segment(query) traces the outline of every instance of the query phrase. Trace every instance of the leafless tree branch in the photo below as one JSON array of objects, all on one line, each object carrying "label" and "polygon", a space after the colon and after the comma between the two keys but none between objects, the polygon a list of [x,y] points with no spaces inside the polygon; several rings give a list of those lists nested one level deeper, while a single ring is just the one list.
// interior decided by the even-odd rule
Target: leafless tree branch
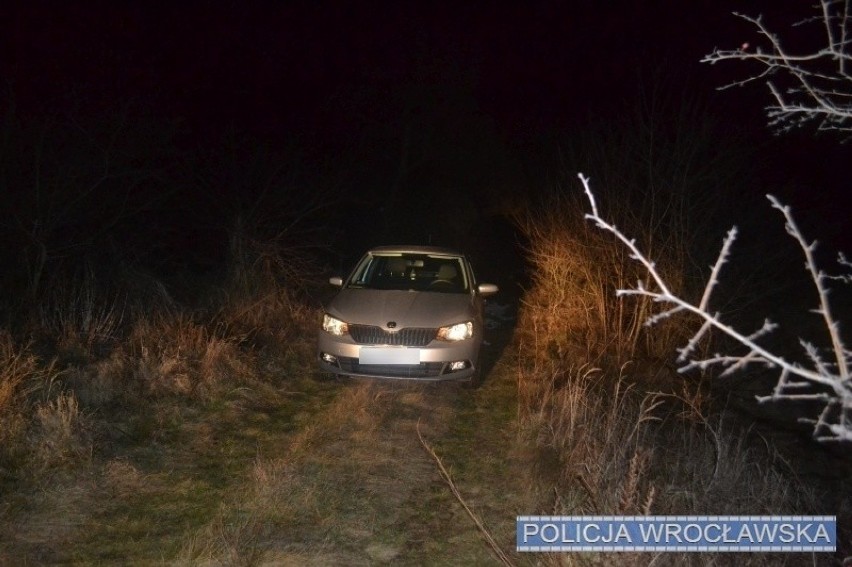
[{"label": "leafless tree branch", "polygon": [[[643,296],[666,307],[663,311],[647,319],[646,325],[653,325],[679,312],[689,312],[701,320],[700,328],[679,352],[680,372],[696,369],[720,368],[722,377],[741,371],[751,365],[761,365],[779,370],[778,381],[771,395],[756,398],[761,402],[785,400],[822,402],[823,408],[818,420],[813,421],[813,435],[819,441],[852,441],[852,379],[850,373],[852,354],[844,344],[839,331],[839,322],[831,311],[827,281],[832,280],[848,281],[852,273],[837,277],[828,275],[817,266],[813,253],[817,243],[807,241],[796,223],[789,209],[772,196],[768,196],[772,206],[783,213],[788,233],[798,242],[805,258],[805,266],[815,286],[820,306],[815,310],[823,319],[833,360],[825,360],[816,345],[800,340],[810,365],[806,366],[789,360],[760,343],[761,339],[774,331],[778,326],[767,319],[760,328],[749,334],[739,331],[721,319],[719,314],[709,310],[713,289],[737,235],[735,227],[728,232],[699,303],[693,303],[673,293],[657,270],[654,261],[639,249],[635,240],[627,237],[615,226],[601,218],[587,177],[579,173],[592,212],[584,216],[602,229],[611,233],[628,248],[631,257],[646,268],[650,280],[648,285],[640,280],[634,288],[616,290],[618,296]],[[745,348],[745,354],[728,354],[718,353],[706,356],[698,354],[698,345],[713,330],[726,335]],[[849,264],[841,254],[838,261],[843,269],[849,269]]]},{"label": "leafless tree branch", "polygon": [[[819,130],[852,132],[852,75],[848,70],[852,60],[850,30],[850,0],[819,0],[819,15],[793,25],[794,28],[818,24],[824,28],[823,47],[798,54],[767,27],[761,16],[753,17],[737,13],[733,14],[756,27],[760,37],[759,44],[744,42],[739,48],[726,50],[715,49],[700,61],[712,64],[722,61],[735,60],[755,63],[758,68],[748,77],[719,87],[725,89],[757,81],[766,83],[775,103],[765,107],[771,126],[778,132],[786,132],[813,122]],[[788,39],[796,39],[792,32]]]}]

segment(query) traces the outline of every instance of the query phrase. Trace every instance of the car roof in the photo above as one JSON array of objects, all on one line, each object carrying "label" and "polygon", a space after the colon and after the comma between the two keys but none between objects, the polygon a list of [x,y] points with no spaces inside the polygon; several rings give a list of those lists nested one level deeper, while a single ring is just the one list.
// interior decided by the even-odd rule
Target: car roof
[{"label": "car roof", "polygon": [[395,253],[411,253],[430,254],[454,256],[463,256],[462,252],[449,248],[432,246],[414,245],[388,245],[375,247],[369,250],[368,253],[372,254]]}]

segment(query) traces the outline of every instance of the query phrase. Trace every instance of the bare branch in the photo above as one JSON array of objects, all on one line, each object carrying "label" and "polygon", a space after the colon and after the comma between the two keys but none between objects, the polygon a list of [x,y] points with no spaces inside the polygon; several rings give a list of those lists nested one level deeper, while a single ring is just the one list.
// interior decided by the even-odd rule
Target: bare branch
[{"label": "bare branch", "polygon": [[[830,308],[826,280],[833,279],[819,269],[813,255],[817,243],[805,240],[789,209],[770,195],[772,206],[783,213],[788,233],[799,243],[805,257],[805,265],[817,291],[820,306],[815,311],[822,317],[834,358],[832,363],[825,362],[814,344],[800,340],[812,366],[807,367],[790,361],[761,344],[761,340],[777,329],[777,325],[766,318],[760,329],[746,335],[721,320],[719,313],[711,313],[708,309],[713,291],[736,236],[735,228],[728,232],[699,302],[694,304],[672,293],[651,259],[638,249],[635,240],[628,238],[613,225],[601,218],[587,176],[578,174],[593,211],[584,216],[600,228],[611,233],[628,248],[631,257],[647,269],[654,290],[639,283],[635,288],[617,289],[616,296],[640,296],[665,305],[665,309],[649,317],[646,324],[655,324],[677,313],[690,313],[700,318],[701,326],[684,347],[677,349],[681,372],[698,369],[720,368],[722,377],[731,375],[755,364],[779,370],[779,378],[771,395],[756,398],[761,402],[783,400],[823,402],[822,415],[814,423],[813,436],[820,441],[852,441],[852,379],[849,372],[850,352],[843,343],[838,324]],[[745,354],[716,354],[704,357],[697,354],[699,345],[713,330],[728,336],[745,349]],[[838,262],[847,269],[850,263],[840,254]]]},{"label": "bare branch", "polygon": [[787,231],[800,245],[806,260],[806,267],[817,290],[820,304],[818,312],[822,315],[830,338],[832,349],[835,354],[838,372],[841,380],[848,379],[850,375],[838,326],[833,317],[828,299],[828,291],[825,285],[825,275],[816,265],[813,252],[816,247],[816,242],[807,243],[797,225],[788,206],[782,206],[774,196],[768,195],[767,197],[775,208],[781,211],[785,218]]},{"label": "bare branch", "polygon": [[[752,24],[769,46],[754,45],[746,42],[736,49],[726,50],[715,49],[700,61],[713,64],[720,61],[737,60],[756,64],[759,68],[747,77],[720,87],[724,89],[757,81],[766,83],[774,102],[765,109],[771,125],[777,132],[784,132],[814,122],[819,130],[837,130],[852,133],[852,78],[847,70],[851,60],[849,29],[849,1],[820,0],[818,15],[793,25],[794,28],[819,23],[824,29],[824,47],[811,52],[795,53],[783,45],[779,36],[768,29],[760,16],[753,17],[738,13],[734,15]],[[772,77],[776,82],[769,82]]]}]

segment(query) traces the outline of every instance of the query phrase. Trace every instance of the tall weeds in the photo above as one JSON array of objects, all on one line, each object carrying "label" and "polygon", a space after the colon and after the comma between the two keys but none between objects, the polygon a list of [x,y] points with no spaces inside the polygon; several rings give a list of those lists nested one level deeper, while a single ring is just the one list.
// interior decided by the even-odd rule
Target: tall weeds
[{"label": "tall weeds", "polygon": [[4,476],[14,474],[14,463],[25,452],[20,443],[26,428],[27,419],[25,402],[30,385],[29,381],[38,368],[37,360],[29,350],[18,346],[8,332],[0,331],[0,475]]},{"label": "tall weeds", "polygon": [[[620,515],[805,514],[819,512],[818,494],[794,475],[787,462],[765,441],[735,422],[696,404],[695,399],[643,390],[629,365],[613,372],[589,367],[536,367],[528,360],[517,369],[522,406],[520,418],[522,437],[531,448],[530,482],[537,488],[538,508],[534,513],[553,515]],[[647,564],[651,557],[628,554],[581,556],[546,556],[543,564]],[[663,554],[653,561],[657,564],[707,564],[694,556]],[[772,565],[779,558],[755,555],[740,560],[744,565]]]},{"label": "tall weeds", "polygon": [[[640,394],[622,375],[613,380],[598,369],[581,367],[565,369],[553,368],[546,379],[524,393],[526,411],[523,415],[523,425],[534,438],[545,467],[538,470],[541,479],[552,485],[550,512],[557,514],[600,514],[611,513],[634,514],[647,513],[653,504],[656,490],[646,473],[654,452],[653,442],[648,440],[648,423],[659,420],[654,411],[663,403],[654,394]],[[519,369],[522,385],[532,382],[527,370]]]},{"label": "tall weeds", "polygon": [[[655,93],[647,97],[633,118],[591,126],[561,147],[560,166],[568,171],[581,166],[594,175],[600,189],[609,195],[607,216],[644,245],[655,248],[658,271],[665,274],[673,287],[687,296],[698,293],[702,275],[713,258],[713,244],[725,226],[717,223],[726,213],[721,201],[745,185],[743,153],[736,142],[721,143],[718,129],[705,118],[700,105],[663,99]],[[632,285],[647,275],[611,235],[599,234],[584,221],[585,204],[572,179],[567,178],[540,192],[535,201],[515,210],[514,218],[528,245],[527,256],[531,285],[526,296],[525,329],[535,328],[536,343],[531,344],[543,354],[581,356],[593,364],[607,363],[616,367],[638,357],[658,360],[667,355],[688,330],[671,324],[664,332],[646,333],[643,324],[655,308],[650,300],[627,305],[615,297],[615,290],[624,284]]]},{"label": "tall weeds", "polygon": [[119,341],[123,328],[128,303],[126,294],[112,290],[107,290],[99,284],[91,266],[84,266],[82,270],[70,278],[57,278],[45,293],[45,297],[37,307],[38,327],[40,332],[56,338],[58,346],[63,349],[79,349],[88,354],[103,350]]},{"label": "tall weeds", "polygon": [[[532,476],[542,514],[697,514],[814,513],[816,495],[795,477],[773,448],[717,407],[704,381],[689,382],[671,370],[671,353],[692,335],[694,321],[673,319],[651,333],[644,323],[661,309],[649,298],[627,301],[616,297],[616,290],[648,279],[648,270],[630,257],[630,252],[609,233],[602,234],[583,219],[585,205],[581,191],[556,186],[539,194],[539,202],[516,212],[515,221],[526,238],[530,286],[524,296],[519,317],[517,387],[522,436],[532,446]],[[719,222],[721,196],[737,187],[738,159],[732,147],[724,148],[694,108],[681,111],[670,129],[661,129],[663,109],[652,106],[628,127],[599,131],[565,146],[563,164],[583,164],[592,170],[608,199],[607,218],[654,252],[655,268],[681,297],[701,296],[703,278],[714,258],[712,244],[720,238],[726,224]],[[579,557],[579,564],[614,561],[641,564],[651,559],[621,555],[617,557]],[[671,555],[654,559],[654,563],[692,561]],[[770,564],[769,558],[752,558],[752,564]]]},{"label": "tall weeds", "polygon": [[[581,352],[583,359],[596,364],[604,357],[612,357],[608,362],[616,366],[637,356],[660,357],[679,339],[676,328],[671,330],[672,336],[645,333],[643,325],[653,308],[650,302],[638,302],[635,306],[627,306],[614,295],[618,286],[642,278],[643,274],[612,239],[595,233],[583,224],[577,208],[581,204],[577,198],[553,193],[548,206],[527,213],[519,222],[528,242],[527,259],[530,269],[531,288],[524,297],[525,306],[521,328],[534,330],[530,346],[543,356],[571,359]],[[682,280],[683,266],[680,258],[661,261],[661,269]]]},{"label": "tall weeds", "polygon": [[32,344],[18,344],[8,332],[0,331],[0,481],[21,479],[28,473],[39,472],[59,466],[71,465],[90,453],[90,445],[84,418],[74,393],[62,388],[59,372],[53,362],[45,364],[32,350]]},{"label": "tall weeds", "polygon": [[231,264],[242,266],[238,273],[219,283],[211,278],[191,291],[196,295],[193,304],[175,302],[165,284],[140,268],[108,263],[85,263],[71,274],[58,271],[45,279],[39,301],[30,312],[17,314],[15,333],[0,329],[0,479],[22,479],[89,458],[98,443],[116,436],[113,426],[134,440],[157,434],[157,404],[166,399],[175,406],[214,403],[237,389],[266,390],[272,382],[293,372],[311,372],[313,326],[317,315],[306,299],[290,288],[294,275],[282,283],[275,267],[284,260],[261,262],[246,249]]}]

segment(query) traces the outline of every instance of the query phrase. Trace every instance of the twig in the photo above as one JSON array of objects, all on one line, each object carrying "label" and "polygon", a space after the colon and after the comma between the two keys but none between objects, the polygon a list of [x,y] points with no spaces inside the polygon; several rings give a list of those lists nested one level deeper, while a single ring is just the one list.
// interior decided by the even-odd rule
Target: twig
[{"label": "twig", "polygon": [[486,541],[499,560],[505,565],[511,567],[515,565],[497,543],[479,518],[472,510],[461,495],[439,456],[435,452],[422,436],[420,429],[420,421],[418,420],[416,430],[419,441],[424,448],[437,464],[440,474],[449,487],[452,493],[465,510],[478,529],[483,535]]},{"label": "twig", "polygon": [[[852,77],[847,70],[852,58],[849,39],[850,1],[821,0],[816,7],[820,14],[792,26],[811,23],[822,24],[825,33],[824,46],[802,54],[795,54],[786,46],[799,43],[795,37],[783,45],[779,36],[769,30],[761,17],[752,17],[737,13],[733,14],[754,26],[764,47],[746,42],[736,49],[723,50],[717,49],[702,58],[702,62],[714,64],[720,61],[737,60],[752,63],[758,66],[747,78],[731,82],[719,88],[725,89],[758,81],[765,82],[775,103],[767,106],[765,110],[771,127],[784,133],[812,121],[816,122],[818,130],[852,132],[852,106],[850,96],[852,89]],[[778,84],[773,83],[769,78],[774,78]]]}]

